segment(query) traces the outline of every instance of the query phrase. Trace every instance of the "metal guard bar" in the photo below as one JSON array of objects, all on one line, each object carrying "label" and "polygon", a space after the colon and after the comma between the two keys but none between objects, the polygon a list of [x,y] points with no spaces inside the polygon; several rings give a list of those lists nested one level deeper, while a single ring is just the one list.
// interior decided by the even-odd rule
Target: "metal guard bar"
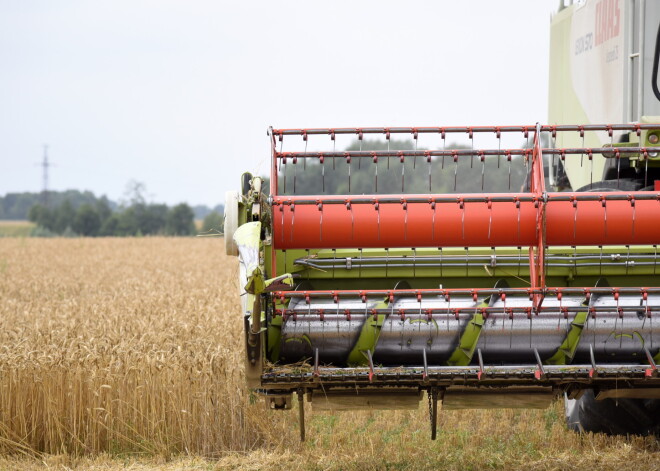
[{"label": "metal guard bar", "polygon": [[[274,129],[270,131],[273,137],[281,138],[286,135],[296,135],[304,137],[310,135],[329,135],[329,136],[350,134],[354,135],[375,134],[387,135],[392,134],[430,134],[463,133],[467,134],[476,133],[492,133],[497,134],[501,133],[518,132],[525,134],[535,131],[537,125],[516,125],[512,126],[461,126],[439,127],[371,127],[339,128],[322,128]],[[660,129],[658,124],[609,124],[597,125],[541,125],[540,132],[566,132],[605,131],[609,133],[615,131],[635,131]]]},{"label": "metal guard bar", "polygon": [[523,295],[527,296],[538,295],[557,295],[557,294],[582,296],[599,295],[605,295],[632,294],[644,296],[650,294],[660,294],[660,287],[552,287],[540,288],[460,288],[438,289],[412,289],[370,290],[321,290],[299,291],[275,291],[271,293],[273,297],[281,300],[295,298],[302,298],[306,299],[319,298],[337,299],[341,297],[359,298],[364,301],[369,297],[379,298],[410,297],[420,298],[424,296],[441,296],[447,299],[452,296],[470,296],[477,299],[487,296],[504,294],[508,296]]},{"label": "metal guard bar", "polygon": [[[297,159],[312,158],[316,159],[331,158],[370,158],[377,163],[379,157],[390,158],[419,157],[448,157],[471,156],[483,157],[490,156],[518,156],[531,157],[534,151],[533,149],[457,149],[453,150],[421,150],[343,151],[321,152],[274,152],[274,157],[281,160],[286,164],[286,159]],[[646,158],[651,154],[660,152],[660,147],[600,147],[596,148],[585,147],[581,148],[541,148],[543,154],[564,156],[569,155],[585,155],[602,154],[615,156],[631,154],[640,154]]]},{"label": "metal guard bar", "polygon": [[279,388],[284,389],[292,388],[298,385],[323,387],[335,385],[344,388],[348,385],[373,387],[384,386],[399,387],[403,386],[422,387],[430,385],[445,386],[464,385],[468,386],[495,385],[499,383],[506,385],[538,385],[549,384],[556,385],[574,382],[596,383],[617,381],[619,389],[625,387],[625,380],[646,386],[658,386],[660,378],[647,375],[648,365],[629,365],[543,365],[544,374],[541,379],[537,378],[538,365],[503,366],[472,366],[438,367],[434,366],[422,367],[371,368],[365,367],[343,368],[319,367],[314,371],[292,371],[292,367],[273,367],[262,375],[262,385],[269,389]]}]

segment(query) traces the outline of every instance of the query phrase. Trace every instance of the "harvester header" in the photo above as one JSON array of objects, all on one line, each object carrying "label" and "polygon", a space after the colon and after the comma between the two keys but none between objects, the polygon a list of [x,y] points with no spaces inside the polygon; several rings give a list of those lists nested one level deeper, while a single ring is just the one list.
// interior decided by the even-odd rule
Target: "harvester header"
[{"label": "harvester header", "polygon": [[[424,391],[429,395],[432,427],[435,431],[438,399],[448,408],[509,406],[515,396],[524,407],[543,407],[559,393],[575,400],[587,389],[599,397],[653,397],[660,392],[656,363],[660,360],[660,326],[654,326],[654,317],[660,310],[660,289],[657,285],[660,199],[654,171],[660,147],[652,145],[660,124],[639,123],[610,125],[543,125],[513,126],[269,129],[271,144],[270,188],[266,195],[260,177],[244,174],[242,192],[228,195],[226,239],[228,253],[239,254],[247,354],[246,371],[249,385],[265,395],[272,408],[290,408],[292,392],[310,399],[315,409],[386,408],[416,407]],[[614,178],[573,191],[562,185],[562,175],[548,174],[560,161],[575,160],[588,172],[596,158],[610,160]],[[591,134],[601,141],[600,146],[557,148],[558,135],[576,133],[578,141]],[[645,183],[636,185],[615,169],[629,168],[633,160]],[[436,148],[424,148],[420,136],[433,135],[441,144]],[[338,135],[356,139],[348,149],[336,150]],[[470,145],[447,145],[447,137],[467,140]],[[491,144],[480,149],[477,136],[487,136]],[[524,143],[516,148],[501,145],[507,139]],[[380,137],[380,144],[365,137]]]}]

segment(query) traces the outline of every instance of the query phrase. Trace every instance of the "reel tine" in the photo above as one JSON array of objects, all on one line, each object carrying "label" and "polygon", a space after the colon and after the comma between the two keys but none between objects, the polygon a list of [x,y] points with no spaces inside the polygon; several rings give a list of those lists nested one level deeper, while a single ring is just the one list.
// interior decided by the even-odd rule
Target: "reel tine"
[{"label": "reel tine", "polygon": [[508,171],[508,190],[510,193],[511,189],[511,174],[512,156],[510,152],[511,151],[507,151]]},{"label": "reel tine", "polygon": [[[417,151],[418,147],[418,132],[416,129],[413,132],[414,146],[415,153]],[[417,155],[414,155],[413,158],[413,169],[417,168],[416,167],[416,159]]]},{"label": "reel tine", "polygon": [[445,155],[444,151],[446,151],[446,135],[444,129],[441,131],[441,135],[443,143],[443,153],[442,158],[441,169],[444,170],[445,166],[445,159],[446,155]]},{"label": "reel tine", "polygon": [[440,278],[444,277],[443,276],[443,248],[441,247],[438,248],[439,252],[439,254],[440,264],[439,262],[440,270]]},{"label": "reel tine", "polygon": [[519,243],[520,239],[520,231],[521,211],[521,206],[520,202],[517,197],[515,203],[516,204],[517,212],[517,240]]},{"label": "reel tine", "polygon": [[607,229],[607,210],[606,199],[601,195],[600,194],[601,202],[602,206],[604,210],[604,231],[605,239],[607,239],[608,232]]},{"label": "reel tine", "polygon": [[325,187],[325,171],[324,158],[322,154],[320,157],[319,155],[319,160],[321,168],[322,180],[322,192],[324,193],[326,192]]},{"label": "reel tine", "polygon": [[[347,163],[348,167],[348,188],[349,194],[351,191],[351,158],[349,154],[346,158]],[[358,161],[359,163],[359,158]]]},{"label": "reel tine", "polygon": [[581,145],[582,149],[580,162],[580,166],[582,169],[583,165],[584,154],[583,150],[585,146],[585,141],[584,130],[583,126],[579,126],[579,132],[582,139],[582,143]]},{"label": "reel tine", "polygon": [[403,198],[402,201],[402,207],[405,212],[404,221],[404,240],[407,240],[407,236],[408,230],[407,231],[408,215],[408,210],[407,203]]},{"label": "reel tine", "polygon": [[[307,153],[308,138],[306,130],[305,132],[304,130],[302,136],[305,144],[304,147],[304,152]],[[303,170],[306,170],[306,166],[307,158],[303,158]]]},{"label": "reel tine", "polygon": [[460,198],[459,201],[459,206],[462,211],[462,216],[461,220],[462,228],[462,240],[465,241],[465,206],[464,202],[462,198]]},{"label": "reel tine", "polygon": [[323,232],[322,227],[323,229],[323,204],[320,202],[318,202],[317,205],[318,210],[320,213],[320,221],[319,228],[320,226],[320,231],[319,236],[321,242],[322,240],[322,236]]},{"label": "reel tine", "polygon": [[[482,151],[480,157],[480,159],[482,164],[481,179],[481,190],[483,193],[484,188],[485,170],[485,156]],[[499,159],[499,154],[498,157]]]},{"label": "reel tine", "polygon": [[375,207],[377,214],[377,235],[379,241],[380,239],[380,214],[379,203],[377,200],[375,203]]},{"label": "reel tine", "polygon": [[332,273],[332,277],[333,281],[335,279],[336,261],[336,249],[334,248],[332,249],[333,255],[333,264]]},{"label": "reel tine", "polygon": [[433,212],[432,219],[432,241],[436,242],[435,241],[435,228],[436,208],[436,201],[432,200],[430,205]]},{"label": "reel tine", "polygon": [[[412,248],[413,254],[413,278],[416,278],[416,248],[414,247]],[[421,297],[420,299],[420,316],[421,314]]]},{"label": "reel tine", "polygon": [[469,138],[471,142],[471,150],[472,152],[470,156],[470,167],[472,170],[473,166],[474,158],[474,152],[473,154],[474,148],[474,137],[473,133],[472,128],[468,128]]},{"label": "reel tine", "polygon": [[286,157],[282,157],[282,164],[283,168],[282,172],[283,180],[283,191],[286,195],[286,176],[287,172],[286,161]]},{"label": "reel tine", "polygon": [[374,192],[377,193],[378,193],[378,157],[375,155],[374,155],[372,160],[375,165],[375,169],[374,188],[375,188]]},{"label": "reel tine", "polygon": [[457,180],[458,160],[458,155],[456,151],[453,151],[453,158],[455,166],[454,169],[454,192],[456,192],[457,186]]},{"label": "reel tine", "polygon": [[[333,130],[330,131],[331,140],[333,144],[333,154],[335,154],[336,150],[336,140],[335,131]],[[336,170],[336,166],[335,161],[336,161],[336,157],[333,155],[332,159],[333,167],[333,171]]]},{"label": "reel tine", "polygon": [[576,235],[577,215],[578,207],[578,203],[576,199],[573,199],[572,203],[574,208],[574,225],[573,238],[575,241]]},{"label": "reel tine", "polygon": [[[363,133],[360,129],[358,138],[359,140],[359,149],[361,153],[362,151],[363,137]],[[358,170],[361,169],[361,161],[362,160],[358,159]]]},{"label": "reel tine", "polygon": [[590,187],[593,187],[593,156],[591,151],[588,152],[588,157],[590,164]]},{"label": "reel tine", "polygon": [[[358,275],[361,280],[362,277],[362,271],[363,259],[362,261],[363,250],[361,247],[359,250],[360,257],[359,255],[359,266]],[[365,301],[365,303],[365,317],[366,315],[366,307],[367,305]]]},{"label": "reel tine", "polygon": [[294,169],[293,186],[293,192],[295,195],[296,191],[296,187],[297,171],[297,157],[294,157],[293,160]]},{"label": "reel tine", "polygon": [[491,236],[492,218],[492,201],[489,199],[491,198],[487,198],[486,204],[487,204],[489,211],[489,217],[488,236],[489,241]]},{"label": "reel tine", "polygon": [[405,193],[405,166],[404,157],[402,152],[400,152],[401,172],[401,177],[402,193]]},{"label": "reel tine", "polygon": [[[386,130],[387,149],[387,150],[389,154],[390,148],[390,134],[389,130]],[[388,154],[387,159],[387,168],[389,171],[390,167],[390,157]]]},{"label": "reel tine", "polygon": [[349,200],[347,203],[346,201],[346,207],[348,211],[349,209],[351,216],[351,239],[354,239],[354,216],[352,206]]},{"label": "reel tine", "polygon": [[620,164],[621,166],[620,158],[620,154],[617,149],[616,153],[617,165],[617,189],[621,188],[620,187]]},{"label": "reel tine", "polygon": [[635,231],[636,211],[636,207],[635,200],[634,196],[629,196],[629,198],[633,214],[632,221],[632,236],[633,240],[635,236]]},{"label": "reel tine", "polygon": [[501,148],[501,132],[499,127],[496,127],[496,137],[498,140],[498,147],[497,166],[498,170],[500,167],[500,160],[501,154],[500,156]]},{"label": "reel tine", "polygon": [[429,193],[433,192],[432,191],[432,163],[431,154],[429,153],[427,154],[428,170],[429,189]]}]

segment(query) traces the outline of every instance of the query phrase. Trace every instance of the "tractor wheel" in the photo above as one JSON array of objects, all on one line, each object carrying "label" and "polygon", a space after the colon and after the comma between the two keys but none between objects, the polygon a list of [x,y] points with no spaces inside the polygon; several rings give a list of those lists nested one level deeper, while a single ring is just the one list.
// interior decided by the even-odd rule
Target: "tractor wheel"
[{"label": "tractor wheel", "polygon": [[593,390],[589,389],[585,391],[579,399],[568,399],[565,395],[565,408],[567,425],[569,429],[578,432],[604,433],[610,435],[660,435],[660,399],[610,399],[596,400]]},{"label": "tractor wheel", "polygon": [[582,187],[575,191],[579,192],[600,192],[629,191],[639,191],[642,189],[643,183],[637,180],[623,178],[619,180],[609,180],[599,181]]}]

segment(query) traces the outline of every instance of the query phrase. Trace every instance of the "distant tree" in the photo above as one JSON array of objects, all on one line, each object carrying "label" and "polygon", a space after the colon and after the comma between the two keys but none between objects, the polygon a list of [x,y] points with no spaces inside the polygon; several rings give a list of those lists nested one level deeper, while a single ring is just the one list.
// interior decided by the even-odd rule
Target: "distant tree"
[{"label": "distant tree", "polygon": [[139,227],[138,220],[135,207],[132,206],[125,209],[119,213],[116,227],[115,228],[114,235],[121,236],[130,236],[135,235],[139,231]]},{"label": "distant tree", "polygon": [[48,208],[40,204],[34,204],[30,209],[28,213],[28,219],[36,224],[41,227],[51,232],[55,232],[56,221],[54,212]]},{"label": "distant tree", "polygon": [[94,208],[99,216],[102,225],[112,214],[112,210],[109,199],[104,195],[97,199],[94,205]]},{"label": "distant tree", "polygon": [[132,180],[127,183],[124,193],[124,198],[122,202],[123,206],[131,206],[142,205],[146,204],[146,186],[144,183]]},{"label": "distant tree", "polygon": [[167,234],[172,235],[191,235],[195,233],[194,218],[194,213],[190,206],[184,203],[182,203],[170,209],[167,216],[167,224],[166,226]]},{"label": "distant tree", "polygon": [[134,209],[138,230],[144,235],[150,235],[159,234],[165,232],[167,222],[168,208],[165,204],[138,204],[131,207]]},{"label": "distant tree", "polygon": [[101,220],[99,215],[95,209],[89,204],[84,204],[79,207],[76,213],[75,218],[71,227],[75,233],[85,236],[97,236],[101,226]]},{"label": "distant tree", "polygon": [[204,218],[203,222],[202,231],[207,233],[216,231],[221,232],[223,231],[224,222],[223,215],[216,211],[213,211]]},{"label": "distant tree", "polygon": [[55,232],[62,233],[68,228],[72,228],[76,214],[71,202],[67,199],[56,209],[55,214]]},{"label": "distant tree", "polygon": [[[44,204],[44,196],[42,192],[36,193],[25,192],[23,193],[8,193],[4,196],[0,196],[0,219],[15,219],[13,220],[27,219],[30,208],[36,204]],[[48,191],[48,203],[47,207],[53,210],[59,207],[65,200],[69,200],[74,210],[77,210],[84,203],[95,205],[99,199],[90,191],[67,190],[65,191]],[[117,207],[116,203],[110,201],[105,197],[101,197],[107,204],[112,211]]]},{"label": "distant tree", "polygon": [[116,236],[121,235],[118,230],[120,218],[119,214],[111,214],[108,218],[104,220],[100,228],[99,233],[100,236]]}]

